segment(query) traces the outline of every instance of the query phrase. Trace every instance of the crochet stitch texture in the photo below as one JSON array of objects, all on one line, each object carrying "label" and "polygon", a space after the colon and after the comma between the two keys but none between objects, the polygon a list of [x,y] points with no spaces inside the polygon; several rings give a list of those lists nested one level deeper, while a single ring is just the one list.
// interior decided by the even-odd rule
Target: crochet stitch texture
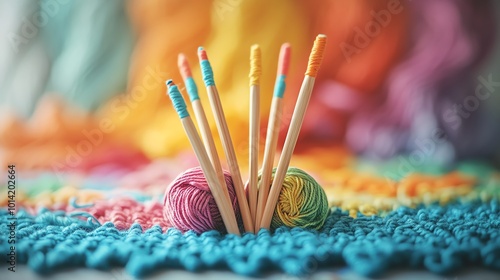
[{"label": "crochet stitch texture", "polygon": [[[292,275],[302,275],[313,273],[318,267],[346,265],[362,275],[371,276],[379,275],[390,268],[399,267],[423,268],[436,273],[443,274],[457,270],[462,266],[475,265],[500,271],[500,206],[497,200],[489,202],[452,203],[446,206],[432,205],[413,209],[402,207],[383,217],[378,216],[351,218],[348,214],[337,209],[332,210],[323,227],[320,231],[281,227],[272,233],[263,229],[257,234],[245,234],[241,237],[233,235],[222,235],[214,230],[198,235],[191,231],[183,234],[172,227],[164,231],[157,225],[144,231],[139,224],[134,224],[127,230],[119,231],[111,221],[101,225],[67,216],[63,211],[53,212],[44,209],[36,216],[32,216],[21,210],[17,214],[17,236],[16,249],[19,263],[25,263],[38,273],[48,273],[63,267],[86,267],[106,270],[114,266],[124,266],[132,276],[143,276],[157,269],[182,268],[191,271],[218,268],[225,268],[239,274],[257,276],[271,269],[277,269]],[[9,213],[0,209],[0,259],[4,263],[9,247],[7,242]]]}]

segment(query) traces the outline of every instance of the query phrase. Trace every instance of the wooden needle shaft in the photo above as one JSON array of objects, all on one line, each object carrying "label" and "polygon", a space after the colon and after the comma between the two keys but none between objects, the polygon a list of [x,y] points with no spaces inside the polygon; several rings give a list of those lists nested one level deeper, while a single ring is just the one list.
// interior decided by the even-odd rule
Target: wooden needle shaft
[{"label": "wooden needle shaft", "polygon": [[307,69],[305,75],[291,120],[290,127],[287,134],[284,145],[278,164],[264,211],[260,224],[260,228],[264,228],[269,229],[274,211],[281,191],[283,182],[290,163],[291,159],[298,137],[304,118],[314,85],[315,79],[322,61],[325,49],[326,41],[326,36],[320,33],[316,38],[311,52],[309,58]]},{"label": "wooden needle shaft", "polygon": [[222,167],[216,148],[215,144],[205,112],[200,100],[199,99],[192,101],[193,110],[199,127],[200,128],[201,136],[210,160],[215,170],[217,176],[220,183],[223,188],[224,194],[229,201],[230,198]]},{"label": "wooden needle shaft", "polygon": [[272,216],[278,200],[282,186],[297,140],[304,117],[310,98],[314,84],[315,78],[306,75],[305,77],[300,90],[298,100],[295,108],[293,114],[289,130],[287,134],[282,153],[280,157],[266,205],[260,224],[260,228],[264,228],[269,229],[270,227]]},{"label": "wooden needle shaft", "polygon": [[259,230],[262,215],[268,198],[275,154],[280,127],[283,108],[283,99],[279,97],[273,97],[271,105],[270,115],[267,129],[265,146],[261,177],[258,194],[258,201],[255,225],[255,232]]},{"label": "wooden needle shaft", "polygon": [[280,127],[282,120],[283,102],[283,98],[286,85],[285,81],[290,62],[291,52],[291,47],[289,43],[284,43],[281,47],[278,63],[277,75],[271,107],[267,129],[263,165],[261,174],[261,178],[258,195],[257,210],[255,225],[255,231],[257,232],[260,228],[261,219],[264,212],[269,193],[272,172]]},{"label": "wooden needle shaft", "polygon": [[249,179],[248,184],[249,206],[253,222],[255,220],[257,209],[258,164],[259,144],[259,133],[260,115],[259,104],[260,100],[259,91],[259,85],[252,85],[250,88],[250,115],[249,152]]},{"label": "wooden needle shaft", "polygon": [[188,136],[194,151],[199,161],[206,179],[220,212],[225,225],[228,232],[239,235],[240,234],[234,212],[231,203],[224,194],[223,188],[220,184],[209,158],[205,150],[202,142],[190,117],[189,116],[181,119],[184,128]]},{"label": "wooden needle shaft", "polygon": [[243,220],[245,231],[249,232],[253,232],[254,227],[249,208],[239,167],[235,153],[233,144],[231,139],[218,92],[214,84],[206,87],[214,116],[215,116],[217,128],[221,139],[231,175],[233,182]]},{"label": "wooden needle shaft", "polygon": [[234,211],[231,202],[224,193],[225,188],[221,185],[199,135],[189,114],[184,100],[177,86],[173,82],[171,79],[166,82],[168,89],[168,94],[179,117],[200,165],[218,208],[227,231],[231,233],[239,235],[240,234]]}]

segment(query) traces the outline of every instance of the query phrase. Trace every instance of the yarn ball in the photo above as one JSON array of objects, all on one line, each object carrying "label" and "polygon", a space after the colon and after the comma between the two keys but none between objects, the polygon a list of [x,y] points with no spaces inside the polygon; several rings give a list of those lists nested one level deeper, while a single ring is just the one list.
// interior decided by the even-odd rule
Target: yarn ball
[{"label": "yarn ball", "polygon": [[[287,171],[272,219],[271,228],[275,229],[281,226],[305,228],[319,230],[323,225],[329,213],[329,208],[326,193],[316,180],[311,176],[301,169],[290,167]],[[273,169],[273,177],[274,175],[276,169]]]},{"label": "yarn ball", "polygon": [[[164,217],[173,226],[182,231],[192,230],[199,233],[211,230],[216,230],[222,232],[227,232],[225,226],[218,208],[202,170],[199,166],[187,170],[181,174],[167,187],[164,198],[164,204],[163,213]],[[228,172],[224,170],[224,175],[233,207],[239,224],[241,224],[241,218],[237,199],[232,179]]]}]

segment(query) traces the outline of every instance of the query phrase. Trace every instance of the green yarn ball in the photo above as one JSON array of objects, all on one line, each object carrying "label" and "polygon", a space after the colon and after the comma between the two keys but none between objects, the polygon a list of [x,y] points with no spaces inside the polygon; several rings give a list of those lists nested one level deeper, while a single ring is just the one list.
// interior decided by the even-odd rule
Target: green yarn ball
[{"label": "green yarn ball", "polygon": [[[329,209],[327,197],[325,192],[315,179],[304,171],[294,167],[290,167],[287,171],[272,219],[270,228],[275,229],[281,226],[296,227],[319,230],[323,225],[329,213]],[[276,169],[273,169],[273,176],[274,174]]]}]

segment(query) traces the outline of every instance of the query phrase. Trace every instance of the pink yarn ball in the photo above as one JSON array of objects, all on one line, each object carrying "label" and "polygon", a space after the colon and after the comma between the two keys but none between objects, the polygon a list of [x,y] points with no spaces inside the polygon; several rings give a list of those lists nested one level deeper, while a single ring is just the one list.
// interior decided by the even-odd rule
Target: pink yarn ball
[{"label": "pink yarn ball", "polygon": [[[190,230],[200,233],[211,230],[217,230],[221,232],[226,232],[224,224],[218,208],[209,187],[205,177],[200,167],[196,167],[187,170],[181,174],[167,187],[164,198],[164,202],[163,215],[171,225],[184,232]],[[241,220],[238,203],[231,176],[228,172],[224,171],[225,178],[234,211],[239,224],[241,225]]]}]

